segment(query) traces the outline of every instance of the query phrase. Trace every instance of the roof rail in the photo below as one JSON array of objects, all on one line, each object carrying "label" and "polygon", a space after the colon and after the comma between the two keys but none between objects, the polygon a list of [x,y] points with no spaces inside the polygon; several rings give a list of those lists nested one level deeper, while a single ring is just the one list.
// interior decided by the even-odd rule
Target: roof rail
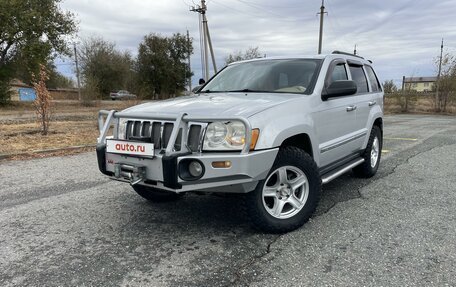
[{"label": "roof rail", "polygon": [[363,59],[364,59],[364,58],[358,55],[356,55],[354,54],[341,51],[336,50],[331,53],[333,54],[340,54],[352,56],[357,57]]}]

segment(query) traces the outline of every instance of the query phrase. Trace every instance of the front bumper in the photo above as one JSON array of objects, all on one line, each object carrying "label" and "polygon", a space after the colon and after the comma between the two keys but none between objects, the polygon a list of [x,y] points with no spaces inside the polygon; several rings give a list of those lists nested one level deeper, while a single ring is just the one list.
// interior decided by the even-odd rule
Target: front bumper
[{"label": "front bumper", "polygon": [[[247,154],[229,153],[187,153],[168,155],[158,154],[153,158],[134,157],[126,155],[107,153],[105,144],[97,144],[97,150],[98,164],[101,172],[110,176],[114,179],[142,185],[150,186],[159,189],[176,192],[197,191],[243,193],[249,192],[255,188],[258,182],[266,177],[273,164],[279,149],[277,148],[259,151],[253,151]],[[197,160],[203,164],[205,172],[202,177],[196,180],[186,180],[182,179],[179,173],[179,166],[182,161],[193,160]],[[211,163],[217,161],[230,161],[232,165],[228,168],[214,168]]]}]

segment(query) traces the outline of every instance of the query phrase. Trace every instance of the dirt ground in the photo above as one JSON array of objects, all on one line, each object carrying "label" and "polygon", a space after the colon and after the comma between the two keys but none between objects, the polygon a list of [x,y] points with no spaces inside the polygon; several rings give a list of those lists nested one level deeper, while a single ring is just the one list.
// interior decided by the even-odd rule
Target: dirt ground
[{"label": "dirt ground", "polygon": [[[0,108],[0,157],[11,159],[19,159],[50,156],[57,154],[72,154],[93,148],[99,133],[97,123],[97,114],[100,109],[112,109],[121,110],[139,103],[136,101],[102,101],[94,103],[89,106],[85,106],[75,101],[54,101],[53,103],[49,134],[45,136],[41,134],[37,119],[32,103],[20,102],[13,103],[9,106]],[[64,150],[54,150],[60,148],[68,148]]]}]

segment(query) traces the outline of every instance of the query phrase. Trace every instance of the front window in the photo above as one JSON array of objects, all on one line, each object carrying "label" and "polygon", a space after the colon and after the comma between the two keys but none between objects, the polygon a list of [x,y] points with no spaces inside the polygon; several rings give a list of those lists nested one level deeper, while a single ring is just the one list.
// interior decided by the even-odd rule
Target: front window
[{"label": "front window", "polygon": [[315,59],[284,59],[282,60],[262,60],[233,64],[227,67],[218,74],[203,88],[202,92],[256,92],[279,93],[289,93],[308,94],[312,93],[321,62],[321,60]]}]

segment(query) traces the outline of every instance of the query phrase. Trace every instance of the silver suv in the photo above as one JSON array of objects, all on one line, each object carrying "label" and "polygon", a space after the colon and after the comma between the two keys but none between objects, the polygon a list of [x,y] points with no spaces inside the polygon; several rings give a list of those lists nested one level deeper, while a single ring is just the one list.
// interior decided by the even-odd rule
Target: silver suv
[{"label": "silver suv", "polygon": [[122,111],[99,111],[99,135],[97,149],[99,170],[114,179],[128,182],[139,195],[150,201],[163,201],[179,199],[185,192],[200,191],[210,193],[241,193],[247,217],[255,226],[266,232],[282,233],[298,228],[311,217],[319,201],[322,185],[351,170],[359,177],[371,177],[377,172],[381,156],[383,127],[383,90],[370,62],[358,56],[336,51],[331,54],[306,57],[263,58],[230,64],[211,79],[195,95],[164,101],[141,104]]}]

